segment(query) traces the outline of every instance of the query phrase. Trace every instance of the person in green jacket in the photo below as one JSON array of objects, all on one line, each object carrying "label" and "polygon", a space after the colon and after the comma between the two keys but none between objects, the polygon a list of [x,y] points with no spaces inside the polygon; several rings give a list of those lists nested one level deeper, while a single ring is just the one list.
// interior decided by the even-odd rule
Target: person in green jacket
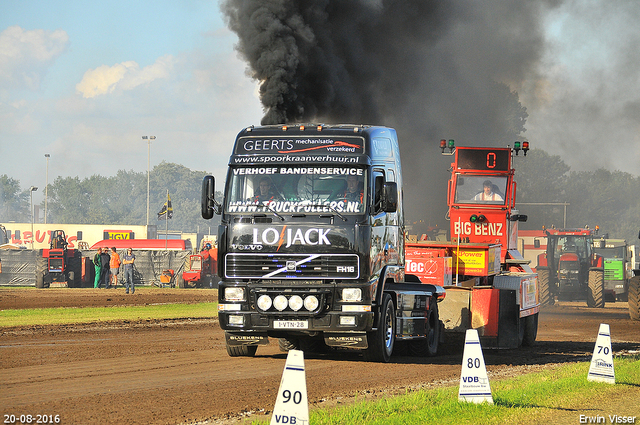
[{"label": "person in green jacket", "polygon": [[100,284],[100,278],[102,274],[102,260],[101,256],[102,252],[102,248],[98,248],[98,250],[96,254],[93,259],[93,263],[95,268],[94,288],[98,288]]}]

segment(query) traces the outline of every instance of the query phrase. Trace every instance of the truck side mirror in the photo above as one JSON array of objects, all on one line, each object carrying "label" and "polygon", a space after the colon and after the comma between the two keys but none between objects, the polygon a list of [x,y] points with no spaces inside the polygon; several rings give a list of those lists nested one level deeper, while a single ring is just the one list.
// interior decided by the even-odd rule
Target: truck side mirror
[{"label": "truck side mirror", "polygon": [[539,239],[534,239],[534,248],[538,249],[541,246],[540,241]]},{"label": "truck side mirror", "polygon": [[383,188],[383,203],[382,207],[383,211],[389,213],[397,211],[398,198],[397,189],[397,182],[385,182]]},{"label": "truck side mirror", "polygon": [[203,180],[202,188],[201,203],[201,214],[204,219],[210,219],[213,217],[215,209],[214,208],[214,202],[215,184],[214,177],[210,175],[206,175]]}]

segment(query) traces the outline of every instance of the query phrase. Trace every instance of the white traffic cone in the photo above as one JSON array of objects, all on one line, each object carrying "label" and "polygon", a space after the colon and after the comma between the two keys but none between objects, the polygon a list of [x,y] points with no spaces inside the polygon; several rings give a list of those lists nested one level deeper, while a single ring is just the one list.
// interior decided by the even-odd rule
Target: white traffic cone
[{"label": "white traffic cone", "polygon": [[595,381],[615,384],[615,377],[611,344],[610,328],[608,324],[600,324],[597,338],[593,353],[590,367],[587,379],[589,381]]},{"label": "white traffic cone", "polygon": [[461,375],[459,389],[458,400],[462,401],[478,403],[487,402],[493,405],[493,400],[488,377],[478,334],[476,329],[469,329],[466,332]]},{"label": "white traffic cone", "polygon": [[292,425],[309,425],[309,418],[308,403],[303,352],[298,350],[290,350],[288,354],[271,420],[271,425],[281,424]]}]

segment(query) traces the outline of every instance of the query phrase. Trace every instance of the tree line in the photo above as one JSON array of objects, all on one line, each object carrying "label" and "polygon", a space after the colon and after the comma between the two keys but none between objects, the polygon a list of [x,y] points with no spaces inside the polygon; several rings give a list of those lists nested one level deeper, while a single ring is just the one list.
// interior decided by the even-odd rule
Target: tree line
[{"label": "tree line", "polygon": [[[58,177],[48,186],[47,223],[74,224],[116,224],[145,225],[147,221],[147,173],[119,170],[115,176],[107,177],[95,175],[82,179],[78,177]],[[156,225],[164,231],[164,219],[160,222],[157,217],[167,199],[168,190],[174,213],[168,224],[169,231],[198,232],[217,232],[216,215],[213,220],[203,220],[200,211],[202,179],[208,173],[200,171],[193,171],[179,164],[163,162],[152,168],[149,174],[149,224]],[[5,175],[0,175],[0,222],[31,222],[29,188],[22,190],[18,181]],[[40,211],[44,214],[44,199],[40,204]],[[216,196],[220,202],[222,196],[221,192],[217,192]]]},{"label": "tree line", "polygon": [[[602,234],[608,233],[611,238],[624,238],[631,243],[639,243],[637,239],[640,228],[640,177],[625,172],[600,169],[589,171],[573,171],[558,155],[551,155],[542,149],[532,149],[526,157],[519,156],[514,159],[515,177],[517,184],[517,205],[521,214],[528,214],[528,221],[520,224],[520,228],[534,230],[554,226],[560,228],[565,225],[565,205],[525,205],[530,203],[541,204],[566,204],[566,227],[599,226]],[[75,177],[57,177],[48,188],[47,222],[65,224],[119,224],[146,225],[147,172],[121,171],[113,177],[95,175],[82,179]],[[200,215],[201,182],[206,172],[191,170],[179,164],[162,162],[150,171],[150,224],[165,224],[156,218],[166,199],[168,189],[175,215],[169,222],[169,230],[188,232],[216,232],[217,220],[203,220]],[[19,181],[0,174],[0,222],[30,222],[30,198],[28,189],[21,189]],[[221,201],[222,194],[217,192],[216,197]],[[39,207],[44,212],[44,200]],[[447,229],[448,223],[441,223]]]}]

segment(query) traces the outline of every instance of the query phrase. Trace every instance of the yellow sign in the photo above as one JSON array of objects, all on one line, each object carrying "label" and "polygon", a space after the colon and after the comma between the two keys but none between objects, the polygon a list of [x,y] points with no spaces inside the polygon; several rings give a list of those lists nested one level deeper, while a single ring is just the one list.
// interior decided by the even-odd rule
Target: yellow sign
[{"label": "yellow sign", "polygon": [[106,239],[115,240],[129,240],[131,235],[131,232],[127,231],[105,231]]}]

